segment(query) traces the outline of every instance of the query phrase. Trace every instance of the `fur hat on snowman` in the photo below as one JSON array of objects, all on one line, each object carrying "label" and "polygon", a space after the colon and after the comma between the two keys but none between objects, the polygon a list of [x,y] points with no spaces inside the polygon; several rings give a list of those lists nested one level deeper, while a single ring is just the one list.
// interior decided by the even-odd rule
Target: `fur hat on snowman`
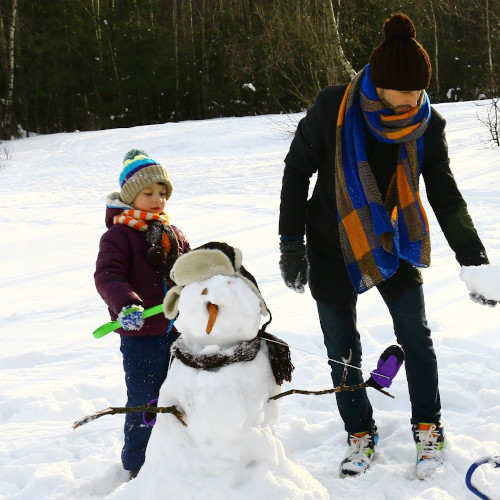
[{"label": "fur hat on snowman", "polygon": [[[258,325],[248,338],[244,338],[238,347],[231,346],[230,356],[218,353],[212,355],[189,352],[189,348],[183,341],[182,336],[172,347],[173,354],[186,364],[200,368],[210,369],[219,367],[233,362],[244,361],[250,356],[255,356],[260,348],[262,340],[266,340],[268,354],[277,384],[281,385],[284,380],[290,381],[292,372],[294,368],[291,359],[289,347],[286,343],[265,331],[272,318],[254,277],[242,265],[242,251],[223,242],[209,242],[179,257],[172,268],[170,275],[176,286],[170,289],[166,295],[163,305],[163,310],[166,318],[175,319],[178,315],[182,292],[187,286],[197,283],[208,283],[215,277],[235,278],[242,281],[253,293],[257,297],[260,315],[264,317],[269,315],[269,320],[259,329]],[[205,343],[212,342],[217,343],[214,334],[210,335],[217,321],[219,305],[212,303],[207,297],[206,304],[208,315],[205,331],[200,334],[201,342]],[[206,312],[199,310],[195,310],[192,315],[206,316]],[[201,290],[200,294],[209,294],[208,287]],[[226,302],[224,308],[228,307],[230,298],[226,297]]]}]

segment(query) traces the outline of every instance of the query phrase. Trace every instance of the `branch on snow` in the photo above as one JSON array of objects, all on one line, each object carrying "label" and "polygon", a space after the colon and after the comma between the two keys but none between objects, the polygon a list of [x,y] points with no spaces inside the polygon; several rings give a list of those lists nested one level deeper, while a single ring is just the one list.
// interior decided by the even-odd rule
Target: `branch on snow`
[{"label": "branch on snow", "polygon": [[327,390],[313,391],[294,389],[280,393],[274,396],[269,398],[269,400],[276,400],[292,394],[318,395],[329,394],[339,392],[343,392],[354,391],[370,387],[374,388],[383,394],[394,399],[394,396],[382,389],[380,385],[375,382],[371,377],[366,381],[357,385],[351,386],[345,385],[347,373],[352,356],[352,351],[351,351],[348,360],[344,364],[344,369],[341,383],[336,387]]},{"label": "branch on snow", "polygon": [[76,421],[73,425],[73,429],[76,429],[81,426],[106,415],[136,413],[144,412],[153,413],[172,413],[183,425],[187,426],[183,419],[183,413],[179,411],[175,405],[167,407],[159,407],[148,404],[136,407],[110,407],[106,409],[98,411],[97,413],[82,418]]},{"label": "branch on snow", "polygon": [[369,387],[372,387],[380,392],[385,395],[394,399],[394,396],[386,391],[368,382],[364,382],[354,386],[348,386],[341,384],[333,389],[314,391],[303,390],[297,389],[293,389],[280,393],[268,399],[272,400],[276,400],[288,395],[295,394],[315,395],[332,394],[330,393],[353,391],[358,390]]}]

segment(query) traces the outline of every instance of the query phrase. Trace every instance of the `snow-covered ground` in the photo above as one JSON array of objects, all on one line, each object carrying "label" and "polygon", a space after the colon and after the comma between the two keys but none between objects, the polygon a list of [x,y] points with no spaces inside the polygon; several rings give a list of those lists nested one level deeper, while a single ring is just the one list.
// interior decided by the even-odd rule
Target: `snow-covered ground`
[{"label": "snow-covered ground", "polygon": [[[73,431],[72,422],[97,410],[124,404],[125,390],[117,334],[94,340],[92,330],[109,320],[105,306],[95,290],[92,278],[99,239],[104,230],[104,198],[116,189],[123,156],[132,147],[142,148],[169,168],[175,191],[166,208],[173,223],[185,231],[193,247],[216,239],[242,249],[244,266],[254,275],[274,318],[268,330],[291,344],[295,370],[292,382],[283,388],[327,389],[331,382],[314,301],[308,292],[300,296],[287,289],[279,276],[277,223],[283,160],[291,139],[289,132],[302,115],[283,115],[195,121],[92,132],[39,136],[0,144],[0,197],[3,207],[0,217],[1,311],[0,390],[0,498],[22,500],[103,499],[127,479],[120,462],[123,416],[106,416]],[[282,399],[280,418],[275,430],[289,456],[312,473],[327,489],[332,499],[475,499],[463,482],[468,468],[478,457],[500,454],[500,307],[490,308],[471,302],[459,268],[425,200],[432,231],[432,266],[424,272],[427,312],[438,357],[444,423],[447,435],[445,472],[423,482],[414,477],[415,450],[409,426],[409,402],[403,370],[390,388],[395,400],[370,390],[380,435],[377,459],[366,475],[355,479],[339,479],[337,471],[347,443],[333,395],[291,395]],[[453,170],[492,263],[500,264],[500,195],[500,148],[487,149],[482,146],[489,133],[475,114],[485,112],[473,102],[436,105],[448,121],[447,131]],[[365,370],[373,369],[382,350],[394,342],[391,320],[377,291],[370,291],[359,298],[359,327],[363,338]],[[484,464],[473,476],[474,483],[493,498],[500,498],[500,470]]]}]

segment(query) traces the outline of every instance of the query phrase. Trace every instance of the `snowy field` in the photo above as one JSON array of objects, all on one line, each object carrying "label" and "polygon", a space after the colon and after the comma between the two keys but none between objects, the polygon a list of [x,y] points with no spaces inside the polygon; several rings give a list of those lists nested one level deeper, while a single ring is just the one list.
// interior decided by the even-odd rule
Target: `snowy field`
[{"label": "snowy field", "polygon": [[[93,273],[99,238],[104,231],[104,196],[117,189],[123,155],[131,148],[140,147],[169,168],[175,191],[166,208],[172,222],[185,232],[193,247],[213,240],[224,241],[243,250],[243,264],[255,277],[274,318],[267,330],[291,344],[295,370],[293,380],[283,388],[328,389],[331,382],[314,301],[308,291],[302,296],[286,289],[279,274],[277,223],[283,161],[291,139],[290,134],[301,115],[283,115],[195,121],[92,132],[59,134],[28,138],[1,144],[0,192],[3,208],[0,216],[1,308],[0,394],[0,498],[22,500],[102,500],[127,479],[120,462],[123,416],[107,416],[73,431],[72,422],[97,410],[125,404],[125,387],[117,334],[94,340],[92,330],[109,319],[105,305],[94,288]],[[354,479],[339,479],[337,470],[346,448],[346,436],[332,395],[293,395],[283,398],[276,432],[288,454],[327,488],[331,499],[412,500],[476,499],[465,487],[465,473],[475,459],[500,453],[500,307],[490,308],[471,302],[459,268],[425,200],[431,226],[432,266],[424,272],[427,313],[437,351],[444,424],[447,434],[445,471],[423,482],[414,477],[415,448],[409,425],[410,409],[403,369],[390,389],[395,400],[369,389],[381,438],[376,461],[364,476]],[[484,148],[488,133],[475,114],[486,112],[473,102],[436,105],[448,122],[447,131],[452,168],[492,263],[500,265],[500,148]],[[359,298],[359,326],[364,346],[364,368],[370,372],[384,348],[394,342],[391,320],[379,295],[373,290]],[[500,470],[484,464],[473,476],[474,483],[492,498],[500,499]]]}]

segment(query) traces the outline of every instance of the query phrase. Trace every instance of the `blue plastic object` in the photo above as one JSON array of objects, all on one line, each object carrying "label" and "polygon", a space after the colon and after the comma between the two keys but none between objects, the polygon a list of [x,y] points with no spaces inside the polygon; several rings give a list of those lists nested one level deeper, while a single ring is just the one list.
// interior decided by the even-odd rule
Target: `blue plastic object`
[{"label": "blue plastic object", "polygon": [[500,456],[486,456],[488,457],[483,457],[475,461],[469,468],[466,474],[465,482],[470,491],[472,492],[480,498],[484,500],[491,500],[489,497],[477,489],[471,482],[472,476],[475,470],[481,465],[485,464],[489,464],[496,468],[500,467]]}]

